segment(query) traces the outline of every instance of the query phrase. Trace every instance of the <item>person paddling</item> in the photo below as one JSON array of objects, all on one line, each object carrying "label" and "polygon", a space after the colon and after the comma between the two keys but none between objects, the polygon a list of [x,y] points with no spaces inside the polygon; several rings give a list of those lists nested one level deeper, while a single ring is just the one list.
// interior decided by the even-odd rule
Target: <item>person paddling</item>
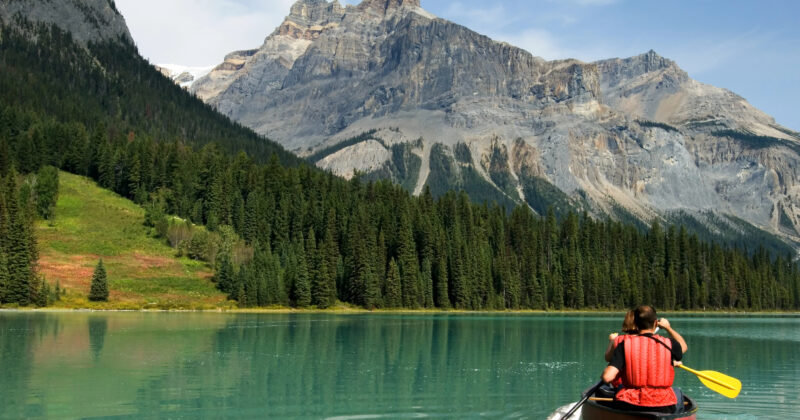
[{"label": "person paddling", "polygon": [[[648,305],[641,305],[633,310],[634,322],[639,334],[624,335],[614,350],[609,364],[602,373],[602,380],[607,383],[611,382],[620,374],[623,387],[614,396],[618,408],[632,410],[671,413],[682,408],[682,395],[679,389],[673,389],[674,372],[673,363],[680,362],[688,347],[682,336],[672,328],[667,319],[658,319],[655,309]],[[654,334],[657,327],[665,329],[671,337],[670,339]]]},{"label": "person paddling", "polygon": [[[635,325],[634,320],[634,310],[629,310],[624,317],[621,330],[622,334],[616,333],[611,333],[609,336],[609,343],[604,355],[606,362],[610,362],[615,349],[622,341],[626,335],[637,334],[638,330]],[[598,395],[605,397],[612,397],[620,387],[622,384],[622,379],[619,374],[610,384],[603,384],[598,390]]]}]

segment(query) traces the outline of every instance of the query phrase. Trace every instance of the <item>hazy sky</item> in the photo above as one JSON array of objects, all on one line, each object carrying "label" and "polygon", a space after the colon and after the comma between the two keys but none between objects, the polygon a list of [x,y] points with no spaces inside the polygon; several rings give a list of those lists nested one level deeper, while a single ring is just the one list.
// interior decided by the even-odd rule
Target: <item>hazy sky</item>
[{"label": "hazy sky", "polygon": [[[422,7],[438,16],[458,23],[498,40],[506,41],[547,59],[572,58],[591,61],[603,58],[632,56],[653,49],[660,54],[674,60],[695,79],[734,91],[790,128],[800,131],[800,115],[797,104],[800,100],[800,1],[790,0],[669,0],[459,0],[455,1],[421,0]],[[217,65],[228,52],[258,47],[288,13],[293,0],[115,0],[125,18],[141,53],[152,62],[200,66]],[[348,0],[345,4],[357,4],[359,0]]]}]

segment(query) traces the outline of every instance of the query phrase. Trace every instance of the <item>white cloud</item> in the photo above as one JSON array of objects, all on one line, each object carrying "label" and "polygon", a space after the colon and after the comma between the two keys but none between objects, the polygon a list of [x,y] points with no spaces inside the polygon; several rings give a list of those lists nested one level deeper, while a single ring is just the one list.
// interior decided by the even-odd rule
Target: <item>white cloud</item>
[{"label": "white cloud", "polygon": [[202,66],[220,63],[227,53],[237,50],[258,47],[263,41],[281,22],[288,13],[293,0],[262,0],[255,2],[247,0],[116,0],[116,4],[123,15],[142,55],[154,63],[173,63],[194,66]]}]

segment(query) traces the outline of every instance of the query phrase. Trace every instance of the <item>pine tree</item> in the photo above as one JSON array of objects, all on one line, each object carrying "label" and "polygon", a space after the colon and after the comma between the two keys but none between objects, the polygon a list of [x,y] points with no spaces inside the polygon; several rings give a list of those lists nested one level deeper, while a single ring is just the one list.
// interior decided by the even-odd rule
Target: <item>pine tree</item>
[{"label": "pine tree", "polygon": [[6,195],[6,207],[8,226],[8,236],[5,243],[6,249],[6,261],[9,277],[6,289],[6,302],[15,303],[24,306],[28,305],[35,290],[35,278],[32,265],[36,260],[35,249],[35,244],[29,218],[25,211],[24,203],[20,203],[15,171],[13,169],[6,179],[4,195]]},{"label": "pine tree", "polygon": [[327,295],[322,298],[327,300],[326,306],[331,306],[336,302],[337,294],[337,283],[341,258],[337,241],[337,234],[335,212],[331,208],[326,219],[325,230],[322,245],[320,250],[321,256],[324,260],[325,271],[321,273],[324,277],[322,279],[325,283],[323,287]]},{"label": "pine tree", "polygon": [[317,247],[313,229],[310,229],[306,241],[306,251],[312,261],[309,265],[309,271],[311,282],[311,300],[312,304],[320,308],[326,308],[332,305],[330,298],[332,292],[330,286],[330,282],[328,278],[329,272],[324,251],[324,243]]},{"label": "pine tree", "polygon": [[88,297],[90,301],[108,301],[109,293],[107,274],[102,259],[100,259],[94,271],[91,281],[90,291]]},{"label": "pine tree", "polygon": [[386,289],[384,293],[384,306],[387,308],[398,308],[402,306],[402,289],[399,269],[394,257],[390,261],[386,276]]},{"label": "pine tree", "polygon": [[401,212],[398,236],[398,257],[397,261],[400,272],[402,288],[402,306],[408,308],[415,308],[420,306],[420,295],[418,287],[419,279],[419,266],[416,253],[416,249],[410,224],[408,219],[407,210],[398,210]]},{"label": "pine tree", "polygon": [[51,220],[54,216],[54,211],[58,195],[59,174],[57,169],[51,166],[44,166],[38,171],[35,189],[36,195],[36,209],[39,216],[46,220]]},{"label": "pine tree", "polygon": [[252,294],[248,294],[252,274],[246,263],[240,267],[234,278],[234,283],[232,287],[232,292],[228,299],[235,299],[238,303],[240,307],[250,307],[255,306],[251,298]]},{"label": "pine tree", "polygon": [[293,297],[296,306],[301,307],[308,307],[311,303],[311,286],[309,278],[307,259],[302,246],[302,236],[298,243],[294,244],[296,266],[294,270]]},{"label": "pine tree", "polygon": [[223,254],[220,258],[219,267],[216,274],[217,287],[231,299],[237,298],[234,294],[235,290],[234,285],[235,287],[234,269],[229,257],[227,254]]},{"label": "pine tree", "polygon": [[437,261],[433,269],[434,279],[434,298],[436,306],[443,309],[448,309],[451,307],[448,290],[448,277],[446,257],[443,251],[438,256]]},{"label": "pine tree", "polygon": [[0,248],[0,304],[4,303],[9,302],[8,292],[10,277],[7,265],[7,261],[5,252]]}]

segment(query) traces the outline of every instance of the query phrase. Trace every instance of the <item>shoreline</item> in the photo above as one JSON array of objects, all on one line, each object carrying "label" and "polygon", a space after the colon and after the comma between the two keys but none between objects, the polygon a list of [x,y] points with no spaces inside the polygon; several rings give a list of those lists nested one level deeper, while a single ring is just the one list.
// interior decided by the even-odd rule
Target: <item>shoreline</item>
[{"label": "shoreline", "polygon": [[[387,314],[416,315],[422,314],[431,315],[441,314],[464,315],[590,315],[616,315],[626,312],[623,309],[549,310],[466,310],[444,309],[381,309],[369,310],[361,308],[339,307],[327,309],[307,308],[237,308],[185,309],[141,308],[137,309],[117,308],[78,308],[56,307],[32,308],[6,308],[0,307],[0,313],[66,313],[102,312],[117,313],[202,313],[235,314],[333,314],[344,315]],[[800,317],[800,311],[747,311],[713,310],[704,311],[690,310],[677,310],[671,311],[663,310],[662,313],[673,315],[752,316],[777,316]]]}]

